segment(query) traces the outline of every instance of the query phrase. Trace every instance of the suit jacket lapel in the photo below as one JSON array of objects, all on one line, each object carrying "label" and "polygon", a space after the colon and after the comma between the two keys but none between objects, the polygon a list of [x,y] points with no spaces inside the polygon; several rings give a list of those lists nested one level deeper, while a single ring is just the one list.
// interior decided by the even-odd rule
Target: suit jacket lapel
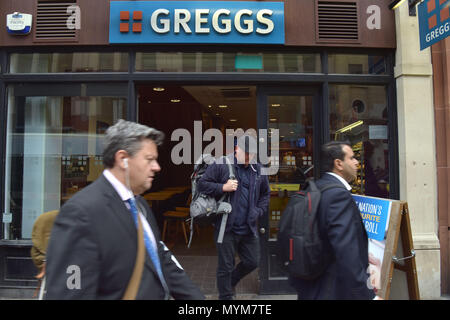
[{"label": "suit jacket lapel", "polygon": [[[114,188],[105,177],[101,174],[100,181],[104,186],[104,194],[107,200],[107,205],[111,212],[113,217],[117,220],[122,227],[126,229],[128,234],[130,235],[130,239],[135,239],[137,244],[137,230],[131,213],[126,206]],[[156,269],[148,254],[146,250],[145,266],[154,272],[157,273]],[[144,206],[140,202],[138,198],[137,201],[139,210],[146,210]],[[152,214],[149,212],[145,212],[143,216],[147,215],[147,222],[151,220],[148,216]],[[149,223],[152,230],[153,231],[155,227],[152,223]],[[155,232],[154,233],[158,248],[158,239]]]},{"label": "suit jacket lapel", "polygon": [[[361,227],[363,230],[364,236],[367,241],[367,232],[364,225],[363,221],[361,217],[360,212],[355,202],[353,201],[353,206],[352,204],[353,210],[353,212],[357,220],[360,221]],[[340,181],[335,177],[329,174],[327,174],[325,173],[322,177],[322,179],[324,179],[327,181],[333,182],[336,183],[336,182],[342,184],[342,182]],[[353,198],[350,191],[348,191],[348,192],[352,198],[353,199]]]},{"label": "suit jacket lapel", "polygon": [[137,230],[130,211],[129,211],[120,197],[113,187],[105,177],[102,174],[99,179],[101,183],[107,206],[110,211],[113,218],[117,220],[119,225],[124,228],[131,237],[135,237],[137,240]]}]

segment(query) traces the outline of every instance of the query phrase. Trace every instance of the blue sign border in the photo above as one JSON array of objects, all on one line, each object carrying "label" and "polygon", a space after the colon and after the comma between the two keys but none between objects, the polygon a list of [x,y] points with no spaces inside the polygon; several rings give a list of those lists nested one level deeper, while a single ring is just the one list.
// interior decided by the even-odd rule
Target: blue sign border
[{"label": "blue sign border", "polygon": [[[439,0],[427,0],[429,1],[424,1],[418,5],[419,28],[420,38],[420,50],[426,49],[428,47],[444,39],[450,35],[450,19],[446,19],[445,21],[441,22],[441,11],[444,6],[449,4],[450,0],[448,0],[441,5]],[[436,16],[437,25],[431,29],[429,27],[429,17]],[[435,9],[429,13],[427,6],[430,1],[435,1]]]},{"label": "blue sign border", "polygon": [[[211,1],[110,1],[109,43],[137,43],[141,44],[148,43],[181,43],[198,44],[202,43],[217,44],[285,44],[284,9],[284,2],[265,2],[231,1],[221,2]],[[230,10],[230,15],[226,18],[231,20],[231,32],[225,34],[219,33],[212,28],[212,15],[219,9],[225,9]],[[170,31],[166,33],[157,33],[152,29],[150,21],[152,13],[156,10],[161,8],[169,10],[169,15],[163,15],[164,19],[170,19]],[[173,15],[174,9],[188,9],[192,17],[187,24],[193,33],[186,33],[182,27],[177,35],[173,31]],[[249,19],[253,20],[253,32],[248,34],[239,33],[234,26],[234,17],[238,11],[244,9],[253,10],[252,16],[244,15],[241,20]],[[272,32],[268,34],[260,34],[255,32],[256,28],[266,29],[267,25],[259,23],[256,18],[257,11],[262,9],[268,9],[274,11],[271,16],[264,15],[265,18],[270,18],[274,25]],[[209,15],[203,15],[202,18],[207,18],[207,22],[202,24],[202,27],[211,29],[209,33],[195,33],[195,9],[210,9]],[[143,11],[143,16],[142,21],[133,21],[133,11]],[[132,31],[132,26],[133,22],[140,22],[142,26],[142,32],[136,33]],[[120,21],[120,11],[129,11],[130,18],[129,21]],[[129,32],[120,32],[120,22],[129,23]],[[240,24],[245,27],[243,23]]]}]

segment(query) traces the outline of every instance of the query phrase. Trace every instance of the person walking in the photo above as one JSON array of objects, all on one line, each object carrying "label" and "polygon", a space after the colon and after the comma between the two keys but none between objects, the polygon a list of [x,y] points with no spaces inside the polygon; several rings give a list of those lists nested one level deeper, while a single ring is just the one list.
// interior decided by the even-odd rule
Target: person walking
[{"label": "person walking", "polygon": [[321,151],[321,163],[322,177],[315,183],[319,189],[329,185],[342,185],[342,187],[335,187],[325,190],[322,194],[317,214],[320,235],[325,242],[327,252],[333,257],[330,264],[322,275],[312,280],[306,280],[290,277],[290,282],[298,294],[298,299],[305,300],[327,300],[380,299],[370,287],[368,269],[369,265],[368,252],[368,237],[358,208],[350,193],[351,187],[349,183],[356,179],[358,162],[350,145],[346,142],[333,141],[323,145]]},{"label": "person walking", "polygon": [[151,188],[156,173],[161,170],[157,160],[158,156],[157,146],[162,143],[164,136],[162,132],[137,123],[121,120],[107,129],[104,139],[103,161],[105,169],[98,179],[76,194],[63,205],[53,227],[47,252],[47,290],[46,299],[149,299],[154,300],[174,298],[179,299],[204,299],[204,295],[190,279],[176,259],[161,240],[155,217],[146,202],[139,195]]},{"label": "person walking", "polygon": [[[235,288],[239,281],[258,267],[260,256],[258,229],[258,220],[267,212],[270,198],[270,190],[267,175],[261,175],[261,165],[256,163],[257,145],[256,139],[250,135],[243,135],[236,140],[235,153],[227,156],[232,164],[237,180],[230,180],[228,165],[220,163],[212,163],[198,182],[199,192],[212,196],[219,200],[225,192],[229,194],[229,201],[232,207],[232,211],[228,216],[222,244],[217,242],[221,218],[220,216],[215,222],[215,239],[218,256],[218,264],[216,276],[220,300],[233,300]],[[240,262],[235,266],[235,256],[237,252]]]}]

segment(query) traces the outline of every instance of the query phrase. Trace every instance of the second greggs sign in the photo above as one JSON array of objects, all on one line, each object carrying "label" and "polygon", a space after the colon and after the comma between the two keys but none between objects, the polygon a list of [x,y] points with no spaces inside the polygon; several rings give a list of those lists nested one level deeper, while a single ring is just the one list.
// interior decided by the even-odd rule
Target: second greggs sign
[{"label": "second greggs sign", "polygon": [[109,43],[209,43],[284,44],[285,40],[284,25],[284,2],[217,1],[110,1],[110,10]]}]

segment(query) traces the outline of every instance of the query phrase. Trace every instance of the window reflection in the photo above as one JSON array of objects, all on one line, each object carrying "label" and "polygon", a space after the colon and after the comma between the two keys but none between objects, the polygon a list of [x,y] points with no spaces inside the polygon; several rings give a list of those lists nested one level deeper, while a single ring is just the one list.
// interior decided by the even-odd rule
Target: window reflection
[{"label": "window reflection", "polygon": [[389,156],[386,90],[385,86],[337,85],[330,85],[330,128],[331,140],[348,140],[351,144],[356,157],[360,163],[357,178],[352,185],[352,193],[385,198],[389,197]]},{"label": "window reflection", "polygon": [[109,53],[105,53],[93,52],[89,53],[83,52],[78,52],[74,53],[41,53],[19,54],[11,54],[10,73],[53,73],[76,72],[128,72],[128,54],[119,52]]},{"label": "window reflection", "polygon": [[272,95],[268,97],[268,105],[269,123],[268,121],[269,136],[272,137],[272,130],[279,130],[279,150],[270,150],[271,154],[279,154],[279,159],[272,159],[272,165],[278,165],[279,169],[277,174],[268,176],[271,190],[271,197],[269,209],[269,219],[270,223],[269,238],[276,239],[278,230],[278,226],[281,215],[288,201],[289,193],[298,191],[304,187],[307,178],[314,176],[313,156],[313,96],[280,96]]},{"label": "window reflection", "polygon": [[146,53],[138,52],[136,55],[136,70],[142,72],[247,72],[264,72],[309,73],[317,73],[321,72],[321,67],[320,54],[274,53],[233,53],[219,52],[211,53],[197,52],[193,53],[175,52],[156,52]]},{"label": "window reflection", "polygon": [[328,54],[328,72],[332,74],[386,74],[386,61],[385,56],[370,55],[346,54]]},{"label": "window reflection", "polygon": [[96,179],[103,171],[102,156],[102,137],[107,127],[126,115],[126,98],[116,97],[44,96],[15,96],[11,88],[9,99],[6,169],[6,185],[5,189],[7,212],[12,212],[13,220],[5,235],[5,239],[31,239],[32,226],[37,217],[44,212],[59,209],[61,205],[75,193]]}]

